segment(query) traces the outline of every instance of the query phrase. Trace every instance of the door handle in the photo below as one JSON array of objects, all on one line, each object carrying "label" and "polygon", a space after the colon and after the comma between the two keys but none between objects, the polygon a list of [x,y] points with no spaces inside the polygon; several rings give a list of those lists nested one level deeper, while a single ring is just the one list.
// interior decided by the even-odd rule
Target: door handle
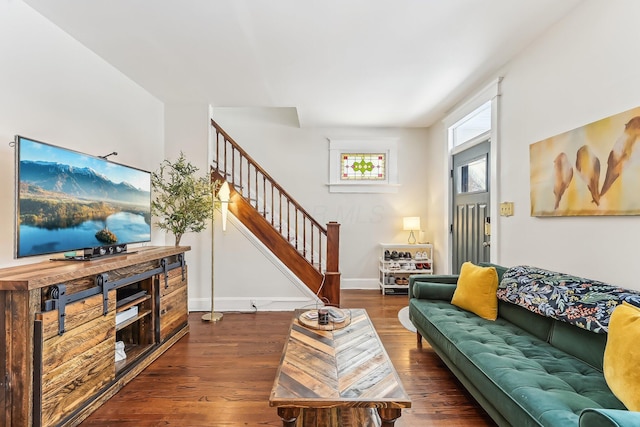
[{"label": "door handle", "polygon": [[483,242],[483,247],[490,247],[490,242]]}]

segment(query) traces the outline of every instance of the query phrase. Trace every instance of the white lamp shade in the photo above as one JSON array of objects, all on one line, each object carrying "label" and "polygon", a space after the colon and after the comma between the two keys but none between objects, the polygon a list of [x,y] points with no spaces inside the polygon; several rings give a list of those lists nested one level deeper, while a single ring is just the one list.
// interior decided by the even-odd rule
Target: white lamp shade
[{"label": "white lamp shade", "polygon": [[420,217],[403,217],[403,230],[408,231],[416,230],[420,230]]},{"label": "white lamp shade", "polygon": [[228,211],[228,205],[230,197],[230,190],[227,180],[221,186],[218,192],[218,198],[221,203],[222,223],[222,227],[223,231],[226,231],[226,227]]}]

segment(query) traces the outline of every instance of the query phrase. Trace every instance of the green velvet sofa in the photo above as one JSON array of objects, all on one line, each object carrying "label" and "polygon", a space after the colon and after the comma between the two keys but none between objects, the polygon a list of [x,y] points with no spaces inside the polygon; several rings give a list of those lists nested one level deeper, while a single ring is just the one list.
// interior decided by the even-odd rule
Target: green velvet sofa
[{"label": "green velvet sofa", "polygon": [[[410,276],[409,291],[409,309],[410,319],[417,329],[419,343],[424,338],[463,385],[499,426],[573,426],[577,427],[640,426],[640,413],[628,411],[609,389],[602,373],[603,356],[606,343],[606,333],[594,333],[560,321],[534,313],[517,305],[502,301],[498,302],[498,318],[494,321],[485,320],[472,313],[453,306],[450,302],[456,287],[458,276],[452,275],[416,275]],[[507,269],[493,264],[500,280]]]}]

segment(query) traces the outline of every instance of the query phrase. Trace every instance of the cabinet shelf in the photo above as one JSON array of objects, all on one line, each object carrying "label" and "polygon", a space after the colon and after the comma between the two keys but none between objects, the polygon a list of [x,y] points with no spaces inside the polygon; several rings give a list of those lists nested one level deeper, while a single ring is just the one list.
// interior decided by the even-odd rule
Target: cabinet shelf
[{"label": "cabinet shelf", "polygon": [[135,316],[120,323],[116,325],[116,331],[119,331],[136,322],[137,322],[143,318],[150,315],[152,313],[151,310],[145,310],[140,312]]},{"label": "cabinet shelf", "polygon": [[428,268],[404,269],[392,269],[381,267],[379,271],[385,274],[431,274],[432,272],[432,267]]},{"label": "cabinet shelf", "polygon": [[120,374],[124,369],[131,365],[137,360],[143,356],[147,351],[154,347],[152,344],[143,345],[133,344],[125,345],[125,352],[127,356],[126,359],[120,360],[122,361],[115,362],[115,368],[116,374]]},{"label": "cabinet shelf", "polygon": [[146,294],[146,290],[143,295],[135,298],[131,299],[132,297],[127,298],[124,300],[119,300],[117,303],[117,307],[116,312],[119,313],[125,311],[130,308],[143,302],[151,299],[151,295]]},{"label": "cabinet shelf", "polygon": [[124,343],[124,351],[126,358],[116,363],[116,379],[128,371],[128,367],[133,366],[158,344],[159,340],[154,332],[158,321],[156,317],[157,301],[154,295],[158,294],[157,287],[159,283],[157,278],[148,278],[117,289],[116,315],[116,342]]}]

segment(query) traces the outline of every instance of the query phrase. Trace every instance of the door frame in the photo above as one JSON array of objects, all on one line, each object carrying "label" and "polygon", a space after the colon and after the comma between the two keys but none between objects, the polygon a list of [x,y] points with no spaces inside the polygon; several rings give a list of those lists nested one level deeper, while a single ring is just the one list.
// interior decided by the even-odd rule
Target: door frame
[{"label": "door frame", "polygon": [[[440,252],[445,261],[444,265],[447,270],[438,274],[450,274],[452,270],[452,250],[453,244],[450,229],[453,220],[452,179],[450,175],[453,165],[453,155],[457,153],[487,140],[490,140],[490,159],[489,157],[491,198],[489,210],[491,219],[491,234],[490,259],[492,263],[500,263],[499,236],[500,227],[499,212],[500,189],[498,169],[499,149],[500,144],[499,133],[499,123],[500,85],[502,78],[500,77],[489,84],[469,100],[454,110],[443,120],[446,135],[445,140],[444,161],[447,166],[445,171],[444,186],[444,193],[446,198],[444,208],[443,225],[446,235],[443,241],[444,245]],[[470,140],[453,148],[451,127],[457,122],[489,100],[491,101],[491,130]]]}]

